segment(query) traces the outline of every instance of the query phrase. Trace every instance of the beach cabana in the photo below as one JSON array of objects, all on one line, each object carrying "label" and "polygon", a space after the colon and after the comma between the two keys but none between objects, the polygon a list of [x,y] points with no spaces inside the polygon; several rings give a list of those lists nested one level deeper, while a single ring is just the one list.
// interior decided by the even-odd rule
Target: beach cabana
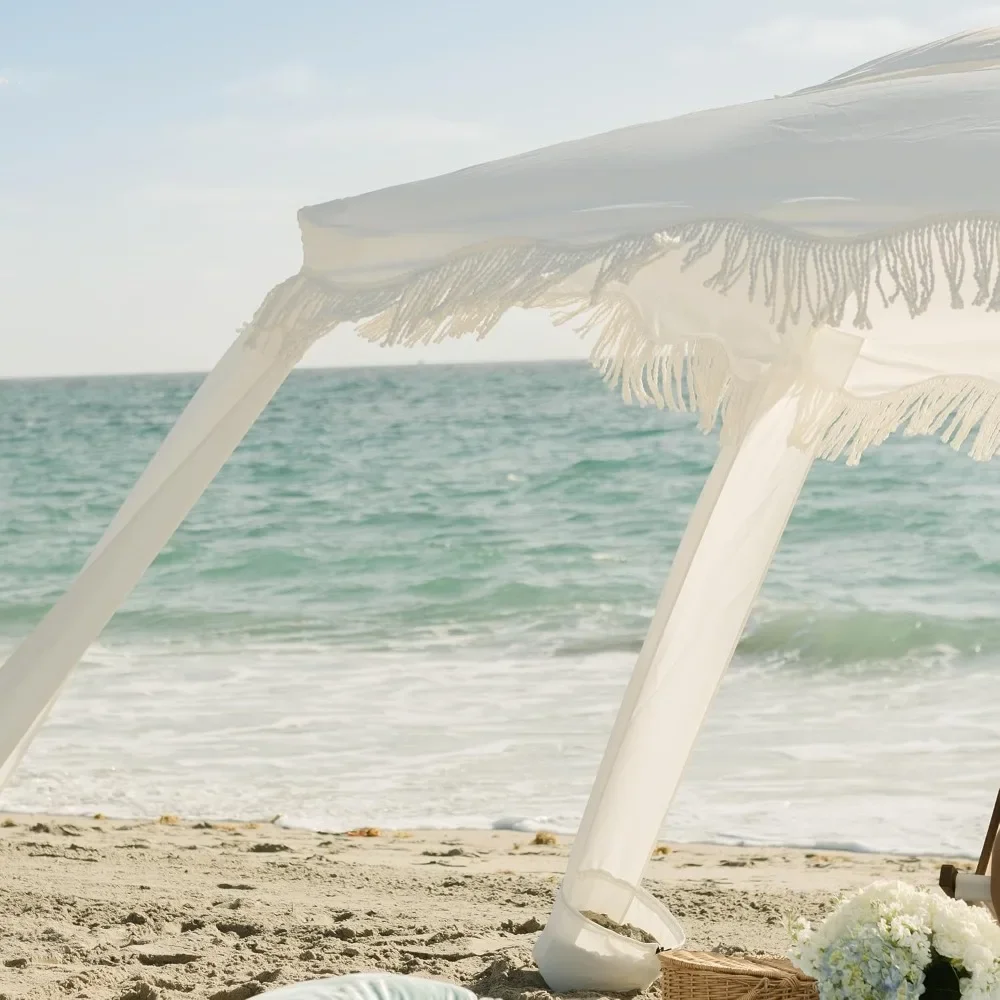
[{"label": "beach cabana", "polygon": [[414,183],[304,209],[299,214],[304,256],[301,272],[275,288],[189,404],[69,590],[0,669],[0,778],[8,775],[70,673],[307,349],[317,338],[350,324],[380,344],[414,344],[488,332],[508,309],[530,307],[594,332],[593,362],[635,402],[697,412],[703,429],[719,428],[720,450],[676,555],[600,767],[555,908],[535,952],[540,971],[552,988],[621,991],[647,987],[657,975],[656,946],[623,936],[591,916],[640,927],[667,948],[681,944],[683,932],[664,906],[640,889],[640,880],[697,734],[733,652],[809,469],[816,459],[855,461],[896,430],[936,436],[984,461],[1000,447],[1000,33],[986,29],[889,56],[797,93],[616,131]]}]

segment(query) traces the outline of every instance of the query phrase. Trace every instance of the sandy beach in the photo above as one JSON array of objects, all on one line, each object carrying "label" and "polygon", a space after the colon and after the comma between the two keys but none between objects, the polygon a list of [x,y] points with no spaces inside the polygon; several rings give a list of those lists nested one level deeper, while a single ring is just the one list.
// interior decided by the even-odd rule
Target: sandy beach
[{"label": "sandy beach", "polygon": [[[55,997],[124,1000],[181,997],[241,1000],[278,985],[324,976],[379,969],[448,979],[503,1000],[544,1000],[549,996],[531,961],[531,947],[544,921],[568,855],[568,840],[536,845],[533,835],[504,832],[381,832],[377,837],[286,829],[271,823],[210,823],[166,817],[148,822],[14,815],[0,818],[0,997],[12,1000],[50,1000]],[[886,876],[933,886],[941,859],[667,844],[647,869],[647,885],[683,921],[693,948],[780,953],[787,947],[785,923],[787,915],[819,916],[837,893]]]}]

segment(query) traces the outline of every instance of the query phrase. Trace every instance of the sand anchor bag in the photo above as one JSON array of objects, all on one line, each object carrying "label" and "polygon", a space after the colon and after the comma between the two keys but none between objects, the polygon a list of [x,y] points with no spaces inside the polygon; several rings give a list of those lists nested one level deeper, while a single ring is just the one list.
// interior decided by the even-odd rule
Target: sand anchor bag
[{"label": "sand anchor bag", "polygon": [[807,976],[787,960],[779,958],[746,958],[676,950],[660,953],[662,1000],[770,1000],[818,1000],[818,988],[815,980]]}]

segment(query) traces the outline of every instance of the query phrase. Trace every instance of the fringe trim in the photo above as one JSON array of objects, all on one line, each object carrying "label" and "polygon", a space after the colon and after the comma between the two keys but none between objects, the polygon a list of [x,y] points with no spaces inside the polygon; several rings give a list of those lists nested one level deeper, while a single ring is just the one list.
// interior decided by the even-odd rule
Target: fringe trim
[{"label": "fringe trim", "polygon": [[[668,253],[682,253],[685,269],[719,252],[718,268],[703,284],[723,295],[744,287],[749,300],[766,306],[779,333],[797,324],[842,326],[851,306],[851,324],[858,330],[871,329],[870,308],[873,295],[886,307],[902,302],[913,318],[924,312],[938,293],[941,275],[952,308],[965,308],[963,289],[972,277],[972,306],[1000,312],[1000,218],[962,217],[880,232],[860,239],[814,237],[757,221],[732,219],[693,222],[585,248],[529,243],[490,243],[422,271],[374,287],[337,286],[306,270],[271,291],[246,329],[249,337],[279,335],[300,351],[337,325],[352,321],[364,337],[387,346],[428,344],[466,335],[486,336],[508,309],[541,307],[562,310],[558,323],[583,318],[582,332],[599,331],[591,359],[610,384],[620,383],[626,401],[698,413],[700,428],[707,432],[721,423],[724,441],[744,432],[754,385],[736,378],[723,344],[709,339],[664,346],[653,337],[632,302],[614,285],[627,285],[637,272]],[[983,379],[951,377],[932,380],[888,396],[866,400],[804,386],[797,442],[832,460],[846,453],[849,465],[902,426],[908,435],[937,434],[959,450],[978,426],[969,453],[983,461],[1000,451],[1000,387]],[[598,265],[589,293],[567,297],[556,288],[583,268]]]},{"label": "fringe trim", "polygon": [[[780,332],[791,323],[842,326],[849,302],[855,303],[851,322],[856,329],[871,329],[869,310],[873,292],[886,307],[902,300],[913,317],[925,311],[935,295],[938,272],[944,273],[952,308],[964,308],[962,289],[970,272],[976,286],[972,305],[1000,312],[1000,218],[967,218],[928,222],[859,239],[818,238],[756,221],[732,220],[691,222],[654,233],[581,248],[539,244],[488,244],[422,271],[375,287],[338,286],[306,271],[273,290],[253,321],[290,327],[291,312],[326,326],[355,321],[366,338],[388,345],[418,345],[470,334],[485,336],[509,308],[543,306],[546,294],[587,265],[601,265],[582,309],[597,305],[609,284],[626,283],[640,270],[667,253],[682,252],[685,269],[721,249],[719,267],[704,285],[726,295],[744,283],[749,300],[762,302]],[[293,283],[298,295],[285,294]]]},{"label": "fringe trim", "polygon": [[[798,417],[789,443],[815,452],[816,458],[834,462],[844,457],[848,466],[858,466],[863,455],[901,429],[906,437],[935,436],[958,452],[965,450],[974,461],[988,462],[1000,452],[1000,384],[980,377],[946,376],[927,380],[883,396],[865,399],[841,390],[832,391],[807,382],[790,382],[789,388],[800,393]],[[625,401],[699,415],[699,428],[706,434],[720,426],[722,444],[740,440],[751,426],[760,383],[734,377],[729,356],[721,343],[709,339],[668,346],[655,346],[647,340],[634,306],[626,296],[609,297],[590,314],[585,328],[601,331],[590,358],[609,384],[621,385]]]},{"label": "fringe trim", "polygon": [[[928,380],[886,395],[865,399],[841,390],[833,391],[805,382],[790,381],[789,387],[800,394],[798,417],[789,443],[813,451],[817,459],[835,461],[845,457],[847,466],[858,466],[863,455],[901,429],[906,437],[935,436],[958,452],[965,450],[974,461],[987,462],[1000,453],[1000,384],[979,377],[947,376]],[[637,324],[634,307],[626,297],[604,302],[594,311],[587,324],[601,332],[590,359],[609,384],[621,384],[625,401],[699,415],[699,427],[705,434],[720,426],[722,444],[740,440],[750,427],[758,400],[759,383],[734,377],[727,351],[719,342],[704,340],[664,347],[651,345]]]},{"label": "fringe trim", "polygon": [[260,346],[264,340],[276,339],[276,352],[288,356],[304,354],[305,350],[342,321],[338,318],[336,302],[310,279],[301,273],[276,286],[268,294],[250,322],[243,325],[238,332],[250,348]]},{"label": "fringe trim", "polygon": [[[649,340],[638,312],[630,299],[623,294],[608,294],[590,312],[581,328],[582,334],[598,330],[598,336],[591,354],[591,363],[611,386],[620,384],[625,402],[699,414],[699,429],[707,434],[721,424],[724,436],[740,433],[744,422],[738,414],[744,413],[752,395],[753,383],[735,378],[728,353],[720,342],[706,339],[663,347]],[[579,310],[556,317],[557,322],[568,322],[581,315]]]},{"label": "fringe trim", "polygon": [[883,443],[890,435],[901,429],[906,437],[937,436],[956,451],[966,450],[973,460],[984,462],[993,458],[1000,450],[1000,385],[978,377],[947,376],[929,380],[882,397],[860,399],[842,391],[834,392],[803,385],[798,422],[792,437],[792,444],[815,449],[817,458],[835,461],[846,454],[846,465],[858,465],[864,452]]},{"label": "fringe trim", "polygon": [[724,256],[718,271],[704,283],[724,295],[746,280],[750,301],[760,296],[779,332],[805,320],[813,326],[842,326],[849,303],[855,302],[851,325],[860,330],[872,329],[869,311],[873,290],[886,308],[902,299],[913,318],[925,312],[935,295],[937,271],[944,273],[952,308],[964,308],[962,289],[970,268],[977,289],[971,305],[1000,312],[1000,220],[970,217],[926,222],[920,226],[883,232],[861,239],[817,239],[792,231],[737,220],[690,224],[670,234],[689,247],[684,262],[686,267],[712,253],[721,242]]}]

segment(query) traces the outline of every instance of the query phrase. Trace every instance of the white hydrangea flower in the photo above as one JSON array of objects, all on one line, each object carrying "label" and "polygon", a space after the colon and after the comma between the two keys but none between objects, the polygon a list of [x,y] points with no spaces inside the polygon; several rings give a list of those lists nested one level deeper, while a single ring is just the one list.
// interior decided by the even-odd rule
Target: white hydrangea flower
[{"label": "white hydrangea flower", "polygon": [[821,1000],[919,1000],[923,991],[925,970],[935,956],[948,960],[959,973],[963,1000],[1000,1000],[1000,928],[988,911],[945,896],[941,891],[927,892],[899,882],[878,882],[842,900],[832,913],[815,929],[802,919],[789,926],[794,944],[791,955],[801,969],[818,981]]}]

